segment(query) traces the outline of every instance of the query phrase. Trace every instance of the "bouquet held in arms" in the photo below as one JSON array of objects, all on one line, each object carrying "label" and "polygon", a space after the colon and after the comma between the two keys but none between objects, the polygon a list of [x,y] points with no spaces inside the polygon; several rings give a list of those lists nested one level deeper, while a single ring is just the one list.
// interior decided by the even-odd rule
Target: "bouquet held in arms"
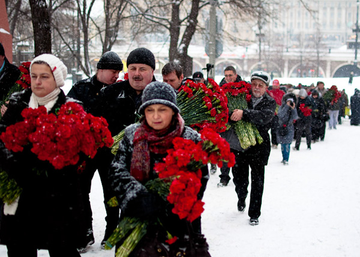
[{"label": "bouquet held in arms", "polygon": [[[52,113],[48,114],[46,108],[43,106],[35,109],[29,108],[24,109],[21,114],[24,120],[7,127],[5,132],[0,135],[0,139],[4,142],[6,148],[14,152],[22,152],[27,145],[31,145],[31,152],[37,155],[39,160],[50,162],[54,168],[59,170],[68,165],[78,165],[78,172],[81,172],[85,167],[85,162],[79,163],[80,158],[79,154],[82,153],[93,159],[99,147],[111,147],[113,141],[107,122],[103,117],[96,117],[85,112],[82,106],[73,102],[69,102],[61,106],[56,115]],[[16,182],[9,179],[5,172],[0,172],[0,197],[5,202],[11,204],[19,195],[21,191],[16,185]]]},{"label": "bouquet held in arms", "polygon": [[[158,178],[148,181],[145,185],[150,192],[157,193],[164,201],[166,200],[173,205],[172,213],[177,214],[180,219],[185,219],[191,222],[200,216],[203,211],[204,202],[198,200],[197,196],[200,190],[202,173],[200,169],[208,163],[216,164],[221,168],[224,162],[228,162],[228,167],[232,167],[235,163],[235,157],[230,151],[229,144],[215,132],[212,129],[204,128],[201,135],[202,141],[196,143],[191,140],[178,137],[173,140],[173,148],[168,150],[163,162],[155,164],[154,169],[158,174]],[[154,222],[162,227],[161,219],[144,220],[139,218],[129,217],[124,217],[106,243],[105,249],[112,249],[120,240],[124,240],[122,244],[118,249],[116,256],[126,257],[134,250],[137,244],[146,233],[148,224]],[[172,245],[178,238],[167,232],[168,240],[165,242]],[[112,206],[116,205],[116,200],[113,199]],[[166,227],[163,228],[167,231]]]},{"label": "bouquet held in arms", "polygon": [[312,111],[312,110],[309,106],[305,106],[305,104],[303,103],[299,105],[299,109],[303,114],[306,118],[307,117],[311,115]]},{"label": "bouquet held in arms", "polygon": [[[204,128],[210,128],[219,133],[226,130],[226,124],[228,121],[228,114],[227,99],[225,94],[223,91],[214,80],[209,78],[207,85],[201,83],[197,84],[191,80],[186,80],[185,84],[179,88],[177,96],[177,104],[180,110],[181,115],[185,122],[185,125],[189,126],[198,131],[200,131]],[[114,137],[114,143],[112,147],[112,153],[116,154],[120,142],[124,135],[124,130]]]},{"label": "bouquet held in arms", "polygon": [[326,91],[323,97],[324,101],[325,99],[326,104],[330,104],[333,105],[333,104],[338,102],[338,101],[341,97],[341,93],[340,93],[335,85],[334,85],[327,91]]},{"label": "bouquet held in arms", "polygon": [[[222,87],[228,99],[228,104],[229,112],[233,112],[236,109],[245,110],[248,108],[247,104],[251,99],[250,89],[252,85],[244,81],[239,82],[232,82],[224,84]],[[239,140],[240,144],[243,149],[246,149],[259,143],[260,144],[264,141],[255,125],[249,122],[246,122],[240,119],[228,127],[234,126],[234,130]]]},{"label": "bouquet held in arms", "polygon": [[[7,104],[7,103],[10,97],[14,92],[18,92],[30,87],[31,85],[31,80],[29,72],[29,69],[31,62],[23,62],[19,68],[19,69],[21,73],[19,78],[15,83],[10,89],[5,98],[6,99],[0,99],[0,108],[3,104]],[[1,115],[0,113],[0,117],[1,119]]]}]

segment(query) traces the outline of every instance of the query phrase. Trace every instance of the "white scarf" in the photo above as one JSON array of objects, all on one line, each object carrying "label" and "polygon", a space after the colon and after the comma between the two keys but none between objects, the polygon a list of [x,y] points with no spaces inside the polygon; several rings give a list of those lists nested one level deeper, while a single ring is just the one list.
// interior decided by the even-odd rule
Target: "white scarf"
[{"label": "white scarf", "polygon": [[[55,104],[61,91],[59,88],[57,88],[47,95],[43,97],[37,97],[33,92],[30,98],[29,105],[30,108],[37,108],[40,106],[44,106],[47,110],[48,113]],[[10,204],[5,203],[4,206],[4,214],[7,215],[15,215],[17,209],[20,196],[12,203]]]},{"label": "white scarf", "polygon": [[33,92],[30,98],[29,105],[30,108],[37,108],[40,106],[45,106],[47,110],[48,113],[55,104],[61,91],[59,88],[57,88],[47,95],[43,97],[40,97],[36,96]]}]

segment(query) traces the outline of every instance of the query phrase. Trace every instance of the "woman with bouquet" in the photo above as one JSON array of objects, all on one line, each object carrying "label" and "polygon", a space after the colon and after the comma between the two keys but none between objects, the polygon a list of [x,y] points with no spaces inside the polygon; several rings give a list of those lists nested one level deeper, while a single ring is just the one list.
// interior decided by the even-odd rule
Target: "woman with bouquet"
[{"label": "woman with bouquet", "polygon": [[[201,141],[200,135],[190,127],[184,126],[184,121],[180,115],[176,100],[176,91],[169,85],[162,82],[150,82],[143,91],[142,104],[138,111],[143,115],[139,123],[131,125],[125,129],[125,134],[120,144],[119,149],[111,166],[110,171],[112,186],[121,209],[121,219],[125,217],[132,217],[145,219],[150,221],[146,233],[131,252],[129,256],[210,256],[208,252],[208,246],[205,239],[201,234],[200,217],[191,222],[186,219],[181,219],[171,211],[171,205],[157,194],[147,188],[145,184],[158,178],[158,175],[154,169],[154,165],[162,162],[168,150],[173,148],[173,139],[179,137],[197,142]],[[207,166],[203,164],[201,170],[201,187],[197,196],[198,200],[202,198],[209,177]],[[121,241],[117,245],[118,251],[121,247]],[[169,234],[173,241],[169,241]]]},{"label": "woman with bouquet", "polygon": [[[55,169],[53,165],[46,161],[41,161],[30,149],[30,144],[26,145],[22,151],[17,152],[9,150],[0,139],[0,169],[8,174],[22,189],[20,196],[14,203],[3,205],[2,219],[0,228],[1,243],[7,246],[9,257],[18,257],[22,256],[37,257],[37,249],[48,249],[50,257],[80,257],[75,244],[77,235],[75,229],[82,220],[81,204],[81,195],[79,191],[77,166],[73,165],[66,166],[61,169]],[[35,109],[41,106],[46,108],[47,113],[56,113],[62,105],[69,100],[60,88],[64,85],[67,73],[67,69],[63,62],[53,55],[49,54],[42,54],[34,59],[30,64],[31,88],[13,94],[10,98],[8,108],[0,122],[0,132],[4,132],[7,127],[25,120],[21,114],[24,109],[29,108]]]}]

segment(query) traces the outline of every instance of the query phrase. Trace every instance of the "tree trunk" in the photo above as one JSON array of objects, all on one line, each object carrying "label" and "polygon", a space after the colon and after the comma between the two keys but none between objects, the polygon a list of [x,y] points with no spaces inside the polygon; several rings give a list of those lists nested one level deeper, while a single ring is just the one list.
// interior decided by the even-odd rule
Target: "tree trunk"
[{"label": "tree trunk", "polygon": [[34,35],[34,40],[35,56],[45,53],[51,53],[51,16],[45,0],[29,0],[31,8],[32,20]]},{"label": "tree trunk", "polygon": [[[181,40],[179,47],[176,48],[176,54],[174,57],[174,49],[171,49],[172,45],[170,45],[169,56],[171,60],[177,59],[183,68],[184,76],[189,77],[192,75],[192,58],[188,56],[188,51],[190,43],[192,38],[195,33],[197,24],[197,19],[199,12],[199,8],[200,0],[192,0],[192,5],[190,13],[188,19],[187,18],[188,25],[187,25]],[[178,42],[180,30],[180,26],[177,25],[178,31],[174,28],[170,30],[171,44],[175,44],[175,40]],[[172,16],[172,23],[174,18],[176,22],[176,17]],[[178,14],[177,18],[180,16]],[[174,3],[173,6],[174,9]]]}]

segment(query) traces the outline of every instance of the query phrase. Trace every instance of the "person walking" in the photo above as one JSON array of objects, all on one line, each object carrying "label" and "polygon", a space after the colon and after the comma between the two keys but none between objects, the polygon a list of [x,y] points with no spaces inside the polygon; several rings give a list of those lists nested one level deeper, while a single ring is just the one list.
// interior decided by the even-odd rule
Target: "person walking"
[{"label": "person walking", "polygon": [[304,132],[306,137],[307,149],[311,151],[311,141],[312,137],[311,130],[311,112],[313,108],[313,104],[312,100],[308,96],[306,90],[302,88],[303,89],[300,89],[298,101],[296,106],[298,115],[299,117],[296,122],[296,136],[295,134],[296,140],[294,150],[299,151],[302,135]]},{"label": "person walking", "polygon": [[[199,226],[185,219],[181,219],[170,211],[163,199],[145,187],[146,183],[157,178],[158,174],[154,170],[154,165],[162,161],[168,150],[172,148],[173,138],[180,137],[198,142],[202,139],[198,133],[189,127],[185,126],[177,106],[175,90],[167,83],[155,81],[147,85],[142,94],[142,104],[138,110],[142,117],[140,122],[129,126],[125,129],[124,137],[120,144],[118,152],[111,166],[109,174],[115,194],[117,199],[121,199],[119,203],[123,216],[145,218],[150,219],[149,225],[144,236],[129,256],[180,256],[209,257],[208,246],[204,237],[199,230]],[[207,166],[203,165],[201,169],[202,176],[200,192],[197,199],[202,199],[209,176]],[[166,242],[168,233],[177,239],[173,244]],[[160,221],[152,222],[152,217]]]},{"label": "person walking", "polygon": [[[78,170],[77,165],[70,165],[60,169],[55,169],[53,165],[46,161],[42,161],[26,147],[20,152],[14,152],[7,149],[0,139],[0,169],[6,172],[11,179],[12,177],[22,189],[19,199],[12,204],[4,206],[0,233],[1,243],[7,246],[9,257],[37,257],[37,249],[47,249],[51,257],[81,257],[76,248],[78,233],[77,227],[79,223],[83,222],[84,218],[82,210],[82,203]],[[63,62],[55,56],[50,54],[42,54],[33,59],[30,66],[31,82],[31,88],[12,94],[7,110],[0,122],[0,132],[4,132],[9,126],[24,120],[21,114],[24,109],[44,106],[48,113],[56,115],[60,107],[71,99],[65,96],[61,88],[65,83],[67,69]]]},{"label": "person walking", "polygon": [[[108,180],[108,172],[109,166],[114,157],[110,148],[101,148],[97,153],[95,157],[89,161],[84,171],[81,175],[82,185],[82,190],[84,197],[84,207],[87,215],[86,222],[86,227],[80,228],[82,236],[79,239],[78,248],[79,252],[83,253],[87,251],[89,246],[95,243],[93,231],[92,219],[92,210],[90,202],[91,183],[96,170],[98,171],[100,177],[103,190],[104,203],[106,212],[106,226],[104,236],[100,244],[104,246],[105,242],[112,233],[117,225],[119,214],[119,209],[115,208],[109,207],[107,203],[112,196],[110,189],[110,183]],[[102,107],[101,106],[102,97],[101,93],[101,89],[115,83],[119,77],[119,73],[123,68],[123,62],[115,52],[109,51],[104,53],[97,64],[97,71],[95,75],[89,78],[76,82],[67,95],[82,102],[85,111],[95,116],[101,116]]]},{"label": "person walking", "polygon": [[350,125],[358,126],[360,123],[360,90],[356,88],[354,92],[354,95],[350,97],[351,116],[350,121]]},{"label": "person walking", "polygon": [[[261,144],[256,144],[246,149],[241,148],[239,140],[237,136],[226,138],[230,145],[231,151],[234,152],[236,165],[232,168],[233,180],[238,198],[237,208],[239,212],[244,212],[246,207],[246,199],[248,194],[249,178],[249,169],[251,169],[251,181],[250,204],[248,211],[250,225],[258,225],[261,213],[262,197],[264,188],[265,174],[265,167],[267,164],[271,149],[270,144],[270,137],[268,132],[271,126],[271,122],[275,114],[276,101],[266,93],[267,86],[269,85],[270,77],[268,73],[261,71],[252,72],[251,79],[251,99],[248,103],[248,108],[244,110],[236,109],[230,114],[229,120],[235,122],[241,120],[252,123],[256,126],[263,140]],[[232,126],[229,131],[233,130]]]},{"label": "person walking", "polygon": [[[6,57],[4,48],[2,44],[0,42],[0,101],[4,101],[6,98],[11,88],[15,83],[18,79],[20,75],[20,71],[19,68],[14,65],[10,63]],[[7,108],[6,103],[1,106],[1,114],[2,116],[5,112]]]},{"label": "person walking", "polygon": [[277,112],[279,108],[282,104],[282,99],[285,94],[285,92],[284,91],[280,89],[280,84],[279,80],[275,79],[272,83],[272,89],[270,90],[270,94],[274,99],[276,102],[277,106],[276,110],[275,115],[272,121],[271,132],[271,137],[272,147],[275,149],[277,149],[278,143],[277,136],[277,132],[279,128],[279,119],[277,115]]},{"label": "person walking", "polygon": [[278,116],[279,129],[277,131],[277,136],[278,144],[281,144],[282,159],[281,164],[288,165],[290,153],[290,147],[294,137],[294,121],[298,119],[298,116],[296,108],[296,96],[292,93],[288,93],[283,96],[282,100],[282,104],[279,108],[277,116]]},{"label": "person walking", "polygon": [[326,122],[328,120],[328,116],[325,103],[323,99],[316,90],[313,90],[311,95],[313,102],[312,119],[311,128],[312,138],[312,142],[315,143],[319,141],[319,140],[323,141],[324,140],[322,132]]}]

